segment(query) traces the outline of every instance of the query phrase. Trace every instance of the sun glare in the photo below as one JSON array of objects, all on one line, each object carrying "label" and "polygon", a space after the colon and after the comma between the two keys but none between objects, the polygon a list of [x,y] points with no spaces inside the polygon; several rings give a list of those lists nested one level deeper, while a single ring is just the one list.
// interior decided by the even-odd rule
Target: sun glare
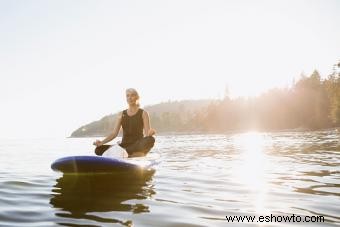
[{"label": "sun glare", "polygon": [[244,186],[248,188],[251,193],[249,196],[249,200],[253,208],[258,214],[262,214],[267,212],[265,204],[266,199],[267,187],[267,183],[265,173],[265,169],[267,164],[267,160],[264,151],[264,147],[266,142],[264,134],[256,132],[247,132],[249,133],[240,134],[234,137],[234,141],[238,148],[240,153],[239,160],[240,164],[236,167],[234,172],[236,177]]}]

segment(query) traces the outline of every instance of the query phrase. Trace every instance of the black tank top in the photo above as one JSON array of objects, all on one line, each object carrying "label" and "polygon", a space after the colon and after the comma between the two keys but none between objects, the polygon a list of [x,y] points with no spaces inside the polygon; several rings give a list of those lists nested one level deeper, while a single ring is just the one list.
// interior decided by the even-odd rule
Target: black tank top
[{"label": "black tank top", "polygon": [[124,110],[122,114],[122,120],[123,136],[122,141],[120,145],[121,147],[125,148],[134,143],[138,140],[142,138],[143,138],[143,120],[142,116],[143,112],[143,109],[139,109],[136,114],[135,113],[132,117],[127,114],[127,110]]}]

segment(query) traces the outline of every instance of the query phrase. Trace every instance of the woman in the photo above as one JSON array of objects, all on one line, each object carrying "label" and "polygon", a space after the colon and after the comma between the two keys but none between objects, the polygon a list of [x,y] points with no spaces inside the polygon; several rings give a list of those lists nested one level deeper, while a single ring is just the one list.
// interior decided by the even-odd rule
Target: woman
[{"label": "woman", "polygon": [[[155,134],[155,130],[151,128],[150,123],[149,116],[147,112],[139,107],[139,96],[137,91],[132,88],[126,89],[126,98],[129,108],[119,113],[117,119],[113,132],[109,135],[102,141],[97,140],[93,143],[97,148],[116,138],[118,134],[121,127],[123,128],[123,136],[122,141],[119,145],[125,149],[130,157],[134,157],[145,156],[150,150],[153,147],[155,140],[153,136]],[[144,135],[142,134],[144,129]]]}]

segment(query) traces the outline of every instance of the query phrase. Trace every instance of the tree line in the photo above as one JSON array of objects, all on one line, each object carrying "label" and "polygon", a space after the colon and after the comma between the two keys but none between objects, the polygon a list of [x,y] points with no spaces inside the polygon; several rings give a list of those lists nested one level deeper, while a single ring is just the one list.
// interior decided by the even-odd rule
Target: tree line
[{"label": "tree line", "polygon": [[[205,105],[198,109],[193,110],[187,107],[183,104],[173,111],[157,112],[151,112],[150,117],[153,127],[159,132],[224,132],[236,130],[246,130],[250,129],[263,130],[304,129],[313,130],[340,126],[340,62],[334,68],[333,73],[322,79],[318,71],[315,70],[311,75],[307,76],[304,75],[289,88],[278,88],[270,90],[256,97],[240,97],[232,100],[228,95],[219,100],[211,100],[209,104]],[[104,135],[114,128],[115,115],[109,115],[97,121],[82,127],[75,131],[71,136]],[[167,105],[172,105],[170,101]]]}]

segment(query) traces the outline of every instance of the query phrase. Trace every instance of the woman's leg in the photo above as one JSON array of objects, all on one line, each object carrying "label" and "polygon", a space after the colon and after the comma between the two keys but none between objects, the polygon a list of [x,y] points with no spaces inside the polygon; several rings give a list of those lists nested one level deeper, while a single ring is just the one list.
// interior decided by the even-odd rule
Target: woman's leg
[{"label": "woman's leg", "polygon": [[95,154],[99,156],[102,156],[104,152],[110,148],[111,147],[113,146],[111,145],[102,145],[95,148]]},{"label": "woman's leg", "polygon": [[147,136],[137,141],[133,144],[127,147],[126,150],[129,155],[129,157],[134,157],[145,156],[151,149],[154,145],[155,141],[155,138],[151,136]]}]

